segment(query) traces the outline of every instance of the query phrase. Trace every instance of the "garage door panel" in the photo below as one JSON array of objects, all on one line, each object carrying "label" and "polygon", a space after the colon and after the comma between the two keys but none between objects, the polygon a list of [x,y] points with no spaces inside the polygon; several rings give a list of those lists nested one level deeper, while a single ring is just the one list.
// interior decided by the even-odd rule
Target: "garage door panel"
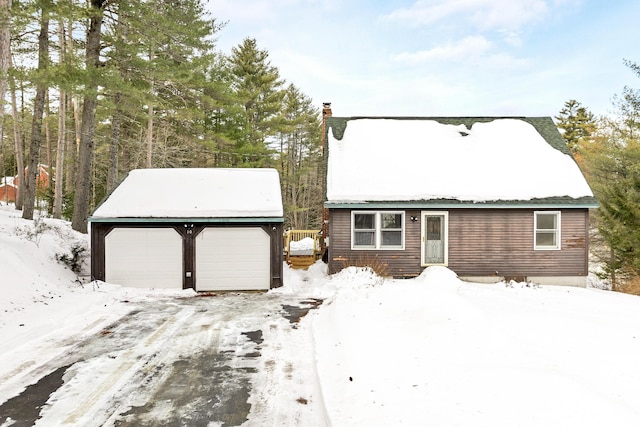
[{"label": "garage door panel", "polygon": [[211,227],[203,230],[196,238],[196,290],[200,291],[221,290],[265,290],[270,288],[270,273],[271,269],[270,250],[271,240],[269,234],[259,227],[234,228],[217,228]]},{"label": "garage door panel", "polygon": [[173,228],[129,228],[124,227],[113,229],[105,238],[105,280],[110,283],[115,283],[129,286],[151,288],[182,288],[183,257],[182,238]]}]

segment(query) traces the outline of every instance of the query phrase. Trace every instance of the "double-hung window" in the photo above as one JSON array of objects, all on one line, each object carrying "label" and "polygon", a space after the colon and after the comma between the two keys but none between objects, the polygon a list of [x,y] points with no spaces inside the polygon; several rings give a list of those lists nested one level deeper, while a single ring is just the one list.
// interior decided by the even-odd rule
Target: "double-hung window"
[{"label": "double-hung window", "polygon": [[534,213],[534,250],[557,250],[561,249],[561,237],[560,233],[561,227],[561,213],[558,211],[538,211]]},{"label": "double-hung window", "polygon": [[352,249],[404,249],[404,212],[400,211],[352,211]]}]

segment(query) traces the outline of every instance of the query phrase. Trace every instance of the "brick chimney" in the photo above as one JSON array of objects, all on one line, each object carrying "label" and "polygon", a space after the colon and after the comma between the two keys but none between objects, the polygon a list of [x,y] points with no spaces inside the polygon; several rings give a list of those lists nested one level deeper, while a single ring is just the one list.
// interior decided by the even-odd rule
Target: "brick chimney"
[{"label": "brick chimney", "polygon": [[324,102],[323,104],[322,115],[322,151],[324,155],[325,139],[325,135],[326,131],[325,122],[326,118],[332,116],[331,103],[329,102]]},{"label": "brick chimney", "polygon": [[[327,244],[329,240],[328,231],[328,223],[329,213],[328,209],[323,207],[322,212],[321,239],[321,243],[322,257],[323,261],[328,262],[328,246]],[[329,102],[324,102],[322,112],[322,134],[321,138],[323,159],[325,154],[326,122],[326,118],[332,116],[331,103]],[[326,175],[323,180],[324,182],[325,192],[326,190]]]}]

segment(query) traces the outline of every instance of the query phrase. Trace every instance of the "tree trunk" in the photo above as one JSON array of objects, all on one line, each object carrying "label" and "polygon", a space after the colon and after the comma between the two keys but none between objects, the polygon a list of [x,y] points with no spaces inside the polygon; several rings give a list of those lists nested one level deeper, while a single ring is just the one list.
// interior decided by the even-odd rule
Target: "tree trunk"
[{"label": "tree trunk", "polygon": [[[6,93],[8,76],[10,49],[10,18],[11,0],[0,0],[0,102],[4,101]],[[4,135],[3,129],[4,119],[4,102],[0,105],[0,135]]]},{"label": "tree trunk", "polygon": [[66,111],[66,94],[62,89],[60,92],[58,124],[58,134],[56,150],[55,180],[54,185],[54,196],[53,217],[58,219],[62,217],[63,188],[64,182],[64,165],[65,151]]},{"label": "tree trunk", "polygon": [[148,115],[147,138],[146,168],[151,168],[152,166],[153,138],[153,127],[154,113],[153,106],[149,103]]},{"label": "tree trunk", "polygon": [[[21,210],[23,205],[23,185],[25,178],[24,170],[25,170],[24,160],[23,139],[18,112],[15,78],[11,77],[9,78],[11,97],[12,114],[13,124],[13,131],[17,170],[18,182],[15,205],[17,210]],[[11,67],[11,56],[9,60]]]},{"label": "tree trunk", "polygon": [[67,139],[67,145],[66,173],[65,182],[65,188],[68,193],[75,193],[75,167],[77,164],[78,150],[80,143],[80,109],[77,97],[72,95],[69,98],[69,104],[72,110],[73,115],[74,129],[73,136]]},{"label": "tree trunk", "polygon": [[[66,150],[64,187],[67,193],[73,194],[75,191],[75,168],[78,151],[80,130],[79,109],[77,97],[70,94],[67,97],[67,109],[71,111],[73,115],[74,125],[72,137],[68,135],[65,138]],[[69,18],[66,34],[66,44],[72,52],[74,47],[73,28],[73,20]]]},{"label": "tree trunk", "polygon": [[[117,106],[112,118],[109,164],[108,168],[107,185],[107,195],[115,188],[118,183],[118,151],[121,132],[121,113],[120,111]],[[119,105],[122,96],[118,93],[114,98],[116,106]]]},{"label": "tree trunk", "polygon": [[[3,147],[4,143],[4,118],[5,110],[4,103],[7,87],[9,63],[10,49],[10,18],[11,0],[0,0],[0,147]],[[5,168],[3,166],[3,170],[5,177],[7,174]],[[8,190],[6,193],[6,200],[8,204]],[[4,161],[6,156],[3,156],[3,164],[7,164]]]},{"label": "tree trunk", "polygon": [[103,18],[103,10],[106,0],[91,0],[92,14],[86,39],[86,68],[90,75],[86,88],[86,95],[84,96],[80,134],[80,143],[78,157],[78,165],[76,179],[76,191],[74,199],[74,209],[72,219],[72,228],[77,231],[87,233],[87,218],[89,213],[90,193],[91,163],[93,153],[95,122],[95,115],[97,103],[97,96],[98,80],[97,71],[100,66],[100,49],[101,29]]},{"label": "tree trunk", "polygon": [[[64,175],[65,140],[66,126],[66,95],[64,90],[60,88],[59,98],[58,121],[58,134],[56,148],[56,159],[54,185],[53,210],[53,217],[59,219],[62,217],[62,210]],[[66,59],[66,50],[64,26],[64,21],[60,19],[58,27],[58,35],[60,54],[60,63],[64,63]]]},{"label": "tree trunk", "polygon": [[[153,102],[154,90],[154,78],[152,77],[150,81],[150,99],[148,107],[148,114],[147,138],[146,168],[152,168],[153,141],[154,114]],[[149,63],[153,62],[154,58],[153,48],[149,55]]]},{"label": "tree trunk", "polygon": [[27,168],[28,174],[25,179],[25,191],[22,217],[25,219],[33,219],[36,194],[36,177],[39,171],[38,165],[42,140],[42,125],[47,87],[43,78],[43,73],[47,68],[48,64],[48,33],[49,29],[48,4],[43,4],[41,12],[42,13],[40,33],[38,39],[38,48],[39,52],[38,63],[38,71],[41,77],[36,85],[36,95],[34,101],[34,105],[28,162]]}]

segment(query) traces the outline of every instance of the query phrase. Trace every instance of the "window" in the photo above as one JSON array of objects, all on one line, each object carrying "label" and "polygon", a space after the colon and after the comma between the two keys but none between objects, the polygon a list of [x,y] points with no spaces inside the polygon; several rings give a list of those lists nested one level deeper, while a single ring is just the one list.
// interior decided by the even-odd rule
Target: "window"
[{"label": "window", "polygon": [[389,211],[375,212],[372,211],[360,212],[353,211],[352,214],[352,249],[404,249],[404,212],[393,212]]},{"label": "window", "polygon": [[538,212],[534,212],[534,250],[557,250],[561,248],[560,243],[560,228],[561,230],[560,212],[556,211],[540,211]]},{"label": "window", "polygon": [[353,236],[353,246],[363,248],[375,248],[376,244],[375,233],[376,235],[376,225],[375,227],[376,219],[376,214],[362,213],[352,215],[354,227]]}]

